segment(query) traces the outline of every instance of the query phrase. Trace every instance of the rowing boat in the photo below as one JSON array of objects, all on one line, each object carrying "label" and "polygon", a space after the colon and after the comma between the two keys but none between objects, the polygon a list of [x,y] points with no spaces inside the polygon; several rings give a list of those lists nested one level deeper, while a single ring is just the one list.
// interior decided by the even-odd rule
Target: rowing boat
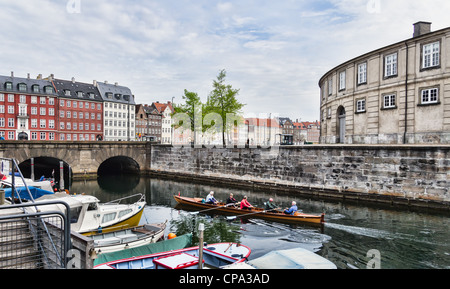
[{"label": "rowing boat", "polygon": [[211,212],[224,213],[222,214],[233,215],[248,216],[252,218],[258,218],[273,221],[285,223],[305,223],[316,224],[320,225],[324,223],[324,214],[318,215],[307,214],[303,213],[297,212],[293,215],[289,215],[279,211],[267,211],[261,208],[254,207],[249,210],[243,210],[239,208],[231,206],[227,206],[226,204],[218,202],[216,205],[204,203],[202,198],[196,198],[184,197],[175,195],[174,197],[178,204],[196,208]]}]

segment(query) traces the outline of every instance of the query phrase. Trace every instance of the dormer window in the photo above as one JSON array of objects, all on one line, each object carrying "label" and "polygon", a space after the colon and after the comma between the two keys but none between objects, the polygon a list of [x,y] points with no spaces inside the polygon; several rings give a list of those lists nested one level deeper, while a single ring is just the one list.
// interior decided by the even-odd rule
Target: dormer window
[{"label": "dormer window", "polygon": [[5,85],[5,89],[8,90],[12,90],[13,88],[13,83],[11,82],[6,82]]},{"label": "dormer window", "polygon": [[93,93],[89,93],[89,97],[92,99],[96,98],[95,97],[95,94]]},{"label": "dormer window", "polygon": [[39,85],[33,85],[32,87],[32,91],[35,93],[39,93],[40,92],[40,88]]},{"label": "dormer window", "polygon": [[52,94],[53,92],[53,88],[51,86],[48,86],[44,87],[44,93],[48,94]]},{"label": "dormer window", "polygon": [[128,95],[124,95],[123,97],[125,101],[129,101],[130,100],[130,96]]},{"label": "dormer window", "polygon": [[78,93],[77,91],[77,96],[81,98],[83,97],[83,92],[79,91]]},{"label": "dormer window", "polygon": [[121,98],[121,94],[115,94],[115,98],[118,100],[122,99]]},{"label": "dormer window", "polygon": [[108,99],[112,99],[113,95],[112,93],[106,93],[106,98]]},{"label": "dormer window", "polygon": [[22,83],[18,84],[18,90],[21,92],[26,92],[27,90],[27,85],[25,83]]},{"label": "dormer window", "polygon": [[71,96],[71,91],[67,89],[65,90],[64,91],[65,96]]}]

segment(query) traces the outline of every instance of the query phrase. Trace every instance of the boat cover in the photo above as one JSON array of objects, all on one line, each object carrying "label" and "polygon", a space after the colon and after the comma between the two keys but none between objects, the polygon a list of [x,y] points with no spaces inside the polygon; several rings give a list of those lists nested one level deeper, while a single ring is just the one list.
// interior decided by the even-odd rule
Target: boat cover
[{"label": "boat cover", "polygon": [[134,248],[127,249],[115,252],[107,253],[103,253],[99,255],[97,259],[94,260],[94,266],[118,260],[147,255],[163,252],[181,249],[187,248],[192,246],[192,234],[187,234],[172,239],[158,242]]},{"label": "boat cover", "polygon": [[324,258],[308,250],[301,248],[295,248],[293,249],[285,250],[273,251],[263,256],[253,260],[247,262],[258,269],[337,269],[336,265]]},{"label": "boat cover", "polygon": [[[33,198],[35,200],[45,195],[55,194],[54,193],[49,191],[40,189],[33,187],[29,186],[31,187],[28,187]],[[16,187],[16,192],[14,195],[16,198],[18,193],[21,199],[31,200],[30,196],[27,191],[26,187]],[[6,188],[4,189],[5,193],[5,197],[11,197],[12,189],[13,188]]]}]

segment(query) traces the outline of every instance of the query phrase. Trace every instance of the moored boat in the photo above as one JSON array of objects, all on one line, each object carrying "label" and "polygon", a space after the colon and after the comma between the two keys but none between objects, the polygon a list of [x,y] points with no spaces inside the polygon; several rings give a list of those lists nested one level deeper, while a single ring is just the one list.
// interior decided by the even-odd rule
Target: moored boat
[{"label": "moored boat", "polygon": [[[199,246],[191,247],[157,253],[127,258],[107,262],[94,266],[94,269],[197,269],[199,262]],[[202,266],[210,268],[220,268],[227,265],[245,262],[251,253],[251,249],[249,247],[235,243],[217,243],[215,244],[209,244],[203,248],[203,255]]]},{"label": "moored boat", "polygon": [[107,253],[119,251],[121,250],[134,248],[156,242],[160,240],[164,236],[164,232],[166,227],[167,221],[159,224],[147,224],[135,227],[111,232],[92,235],[88,237],[94,241],[94,249],[97,254]]},{"label": "moored boat", "polygon": [[221,213],[229,215],[246,216],[253,218],[258,218],[273,221],[287,223],[307,223],[320,225],[324,223],[324,214],[316,215],[308,214],[297,212],[293,215],[283,214],[285,213],[275,210],[271,211],[260,208],[254,207],[250,210],[245,210],[232,206],[228,206],[225,204],[220,202],[215,205],[204,203],[202,198],[193,198],[174,195],[175,200],[179,204],[215,213]]},{"label": "moored boat", "polygon": [[[110,232],[138,226],[146,203],[144,195],[140,194],[131,196],[106,203],[101,203],[96,197],[82,194],[70,195],[63,193],[58,193],[50,195],[44,195],[34,202],[37,204],[50,200],[56,200],[63,201],[69,205],[70,209],[70,214],[71,230],[84,235],[89,236],[97,234]],[[62,205],[46,205],[38,207],[40,211],[61,211],[65,213],[65,207]],[[130,198],[140,196],[139,200],[131,204],[121,204],[120,201]],[[35,210],[35,207],[30,207],[29,210]]]},{"label": "moored boat", "polygon": [[303,248],[295,248],[291,249],[273,251],[253,260],[237,264],[228,265],[223,269],[337,269],[336,265],[330,261],[320,256],[315,253]]}]

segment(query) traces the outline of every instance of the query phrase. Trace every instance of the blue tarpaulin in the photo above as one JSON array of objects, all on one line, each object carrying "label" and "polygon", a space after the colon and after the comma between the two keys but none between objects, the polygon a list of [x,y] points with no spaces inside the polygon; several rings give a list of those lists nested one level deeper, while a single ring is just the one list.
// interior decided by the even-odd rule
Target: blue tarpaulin
[{"label": "blue tarpaulin", "polygon": [[[34,200],[35,200],[45,195],[54,194],[53,192],[48,191],[40,189],[33,187],[28,187],[29,190]],[[18,194],[21,199],[31,200],[30,195],[25,187],[17,187],[13,197],[17,198]],[[6,198],[11,197],[12,188],[8,188],[4,189]]]}]

